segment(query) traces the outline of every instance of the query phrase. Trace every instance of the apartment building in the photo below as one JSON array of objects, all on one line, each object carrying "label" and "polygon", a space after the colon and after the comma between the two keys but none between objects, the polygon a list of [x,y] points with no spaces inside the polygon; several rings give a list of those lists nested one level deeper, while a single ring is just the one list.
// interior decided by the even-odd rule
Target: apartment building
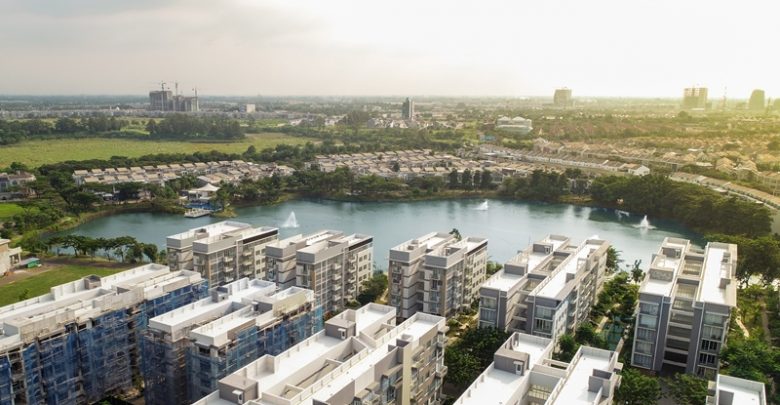
[{"label": "apartment building", "polygon": [[189,404],[216,390],[218,380],[266,354],[276,355],[309,337],[322,329],[323,312],[315,303],[312,291],[293,287],[277,292],[276,283],[255,279],[244,278],[211,290],[209,297],[150,319],[148,328],[144,334],[143,357],[144,397],[147,404]]},{"label": "apartment building", "polygon": [[422,312],[447,317],[470,305],[478,296],[479,288],[485,279],[487,259],[487,238],[469,237],[458,240],[451,234],[433,232],[403,243],[390,250],[388,271],[390,280],[390,304],[397,308],[399,317],[404,320],[417,312]]},{"label": "apartment building", "polygon": [[156,264],[150,264],[108,276],[91,276],[52,288],[47,294],[0,308],[0,404],[82,404],[93,403],[111,394],[120,394],[134,387],[134,380],[140,377],[141,352],[139,342],[150,318],[196,301],[208,295],[206,283],[199,274],[192,271],[171,271],[168,267]]},{"label": "apartment building", "polygon": [[725,342],[731,313],[736,306],[737,284],[735,276],[737,261],[737,245],[711,242],[702,250],[688,240],[676,238],[666,238],[652,259],[648,273],[640,286],[632,360],[632,366],[658,371],[665,366],[677,367],[687,372],[711,379],[715,379],[719,366],[719,354]]},{"label": "apartment building", "polygon": [[479,292],[480,302],[479,327],[494,327],[507,331],[521,332],[554,339],[566,332],[573,332],[588,316],[604,280],[609,242],[595,238],[587,239],[578,245],[572,244],[568,237],[557,235],[549,235],[520,252],[505,264],[504,268],[489,278],[481,287]]},{"label": "apartment building", "polygon": [[222,285],[244,277],[255,278],[264,278],[265,264],[265,246],[278,239],[278,229],[273,227],[262,227],[254,228],[249,224],[231,221],[224,221],[189,230],[166,238],[168,263],[173,269],[195,270],[205,278],[211,287]]},{"label": "apartment building", "polygon": [[609,405],[620,382],[619,372],[622,368],[622,364],[618,362],[618,353],[582,345],[569,363],[552,360],[551,357],[555,347],[555,340],[516,332],[495,353],[493,362],[472,384],[454,404],[459,405],[505,404],[510,405],[528,404],[571,405]]},{"label": "apartment building", "polygon": [[265,279],[276,282],[281,289],[296,286],[313,290],[315,295],[317,305],[322,305],[324,312],[337,312],[345,308],[346,304],[356,300],[363,282],[367,281],[373,274],[373,237],[359,234],[345,235],[341,231],[325,230],[306,235],[301,234],[271,243],[266,248],[267,261],[266,266]]},{"label": "apartment building", "polygon": [[706,401],[706,405],[740,405],[744,404],[759,405],[767,405],[767,401],[764,383],[719,374],[715,381],[709,381],[708,394]]},{"label": "apartment building", "polygon": [[446,326],[445,318],[422,313],[417,313],[399,325],[395,325],[396,311],[392,307],[370,303],[357,310],[347,310],[327,321],[324,330],[277,356],[266,355],[220,381],[218,390],[194,404],[200,405],[261,404],[291,405],[308,404],[316,405],[421,404],[439,404],[441,399],[441,384],[447,370],[443,363]]}]

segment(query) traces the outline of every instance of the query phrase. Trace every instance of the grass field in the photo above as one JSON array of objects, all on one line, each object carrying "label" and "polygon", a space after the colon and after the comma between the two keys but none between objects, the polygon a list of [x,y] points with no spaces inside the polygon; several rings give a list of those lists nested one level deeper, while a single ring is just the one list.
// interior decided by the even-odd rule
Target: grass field
[{"label": "grass field", "polygon": [[313,140],[300,137],[295,137],[277,133],[248,134],[246,139],[238,142],[203,143],[199,142],[167,141],[151,141],[124,139],[104,139],[98,138],[76,139],[60,139],[27,141],[7,146],[0,146],[0,167],[7,167],[14,161],[23,163],[32,167],[69,160],[106,159],[115,156],[137,157],[150,154],[163,153],[183,153],[206,152],[214,150],[229,153],[242,153],[252,144],[258,151],[281,144],[299,145]]},{"label": "grass field", "polygon": [[17,214],[21,213],[25,210],[18,205],[13,203],[0,203],[0,222],[3,222]]},{"label": "grass field", "polygon": [[[27,298],[31,298],[48,293],[51,287],[62,284],[93,274],[104,276],[113,274],[123,270],[122,268],[116,268],[96,267],[81,265],[63,265],[36,275],[19,280],[12,283],[0,286],[0,306],[11,304],[19,301],[20,295],[27,291]],[[35,268],[25,271],[36,272]]]}]

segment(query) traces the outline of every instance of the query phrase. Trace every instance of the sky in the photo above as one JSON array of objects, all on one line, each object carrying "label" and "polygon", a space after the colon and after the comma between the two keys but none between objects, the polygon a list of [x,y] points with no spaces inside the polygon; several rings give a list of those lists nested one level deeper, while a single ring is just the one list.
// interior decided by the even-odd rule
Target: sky
[{"label": "sky", "polygon": [[197,88],[200,95],[302,95],[533,96],[551,96],[556,87],[570,87],[576,96],[639,97],[680,97],[684,87],[696,85],[708,87],[711,98],[747,98],[752,88],[766,89],[768,97],[780,97],[780,3],[769,0],[534,0],[495,1],[365,0],[0,0],[0,94],[145,94],[163,82],[177,82],[185,95]]}]

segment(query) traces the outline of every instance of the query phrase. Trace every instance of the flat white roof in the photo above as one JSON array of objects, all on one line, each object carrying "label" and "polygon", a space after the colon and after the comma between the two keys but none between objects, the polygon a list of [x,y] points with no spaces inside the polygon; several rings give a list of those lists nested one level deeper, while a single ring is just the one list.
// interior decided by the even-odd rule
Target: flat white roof
[{"label": "flat white roof", "polygon": [[[699,296],[698,301],[715,303],[725,305],[736,306],[736,293],[730,293],[729,288],[735,289],[736,280],[731,279],[731,284],[721,288],[721,279],[726,278],[732,278],[732,270],[730,266],[735,263],[722,263],[724,257],[729,251],[730,245],[726,245],[715,243],[710,243],[707,247],[701,285],[698,292]],[[735,262],[735,256],[730,259]]]},{"label": "flat white roof", "polygon": [[193,228],[187,231],[168,236],[171,239],[185,239],[193,237],[198,231],[205,230],[210,236],[219,235],[241,229],[251,228],[250,224],[232,221],[222,221],[215,223],[209,224],[195,228]]},{"label": "flat white roof", "polygon": [[766,405],[765,389],[764,384],[757,382],[719,374],[717,378],[717,391],[726,391],[733,394],[733,399],[732,404],[737,405]]},{"label": "flat white roof", "polygon": [[605,371],[613,371],[609,369],[612,352],[601,350],[586,350],[584,346],[581,350],[581,354],[572,368],[570,368],[568,376],[561,390],[553,403],[563,405],[577,404],[590,405],[597,403],[596,399],[601,396],[600,393],[589,391],[589,378],[593,373],[594,369]]},{"label": "flat white roof", "polygon": [[[492,364],[481,374],[455,403],[455,405],[472,405],[503,404],[522,387],[525,380],[531,375],[530,371],[521,376],[514,373],[497,369]],[[541,363],[546,351],[551,351],[554,343],[549,339],[516,333],[509,339],[512,343],[511,350],[519,352],[523,352],[529,354],[529,370],[533,369],[533,365]]]},{"label": "flat white roof", "polygon": [[522,275],[507,273],[502,269],[490,277],[486,282],[482,284],[482,287],[489,288],[501,291],[509,291],[513,287],[519,282],[526,278],[526,275]]},{"label": "flat white roof", "polygon": [[555,298],[567,284],[567,274],[576,274],[579,260],[586,259],[591,252],[602,246],[603,242],[594,237],[587,240],[580,245],[575,253],[570,255],[559,266],[554,273],[542,282],[540,290],[535,295],[549,298]]},{"label": "flat white roof", "polygon": [[[652,274],[652,267],[658,267],[672,271],[672,277],[665,279],[654,278],[649,273],[640,287],[640,293],[646,293],[666,296],[670,296],[672,290],[674,285],[685,254],[686,244],[679,243],[671,241],[667,238],[658,250],[658,254],[655,259],[651,264],[651,272]],[[679,249],[682,251],[680,258],[671,258],[663,255],[662,251],[664,247]]]}]

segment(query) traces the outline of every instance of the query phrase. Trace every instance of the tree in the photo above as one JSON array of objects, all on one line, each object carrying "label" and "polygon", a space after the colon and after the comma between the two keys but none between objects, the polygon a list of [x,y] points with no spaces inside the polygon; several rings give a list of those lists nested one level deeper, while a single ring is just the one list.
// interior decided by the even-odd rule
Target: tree
[{"label": "tree", "polygon": [[634,282],[638,284],[644,279],[645,272],[644,274],[644,272],[640,267],[641,260],[635,260],[634,265],[631,271],[631,277]]},{"label": "tree", "polygon": [[465,190],[471,190],[473,187],[473,177],[472,173],[469,169],[465,169],[463,173],[461,175],[461,187]]},{"label": "tree", "polygon": [[638,370],[631,368],[623,368],[621,383],[615,394],[615,402],[620,404],[631,405],[655,405],[662,397],[662,393],[660,384],[658,379],[641,374]]},{"label": "tree", "polygon": [[489,277],[501,270],[503,267],[503,265],[499,263],[492,261],[487,261],[486,266],[486,275]]},{"label": "tree", "polygon": [[[479,188],[484,190],[488,190],[492,188],[493,188],[491,171],[487,170],[483,170],[481,174],[481,178],[479,182]],[[476,180],[475,178],[475,182],[476,184]]]},{"label": "tree", "polygon": [[364,282],[361,287],[360,293],[357,298],[358,302],[363,305],[374,302],[384,294],[388,287],[388,276],[384,273],[375,273],[372,277]]},{"label": "tree", "polygon": [[456,189],[460,188],[459,174],[458,174],[457,170],[453,169],[449,174],[448,179],[448,185],[450,189]]},{"label": "tree", "polygon": [[727,345],[721,353],[721,361],[728,366],[723,370],[727,374],[736,377],[750,380],[759,381],[767,384],[771,383],[770,376],[777,375],[780,371],[780,354],[777,349],[768,345],[758,338],[752,337],[748,339],[734,338],[730,338]]},{"label": "tree", "polygon": [[560,361],[569,362],[573,358],[580,346],[581,345],[577,343],[572,335],[567,333],[560,336],[558,340],[558,350],[555,354],[555,358]]},{"label": "tree", "polygon": [[23,301],[29,298],[30,292],[29,288],[25,288],[18,296],[18,301]]},{"label": "tree", "polygon": [[708,388],[708,381],[690,374],[679,373],[672,378],[665,378],[668,389],[667,396],[679,405],[705,405]]},{"label": "tree", "polygon": [[457,228],[453,228],[449,233],[449,234],[454,236],[456,240],[460,241],[462,239],[462,235],[461,234]]},{"label": "tree", "polygon": [[606,267],[609,272],[613,272],[617,270],[620,262],[622,261],[620,258],[620,252],[616,250],[613,246],[609,246],[607,253],[607,258]]}]

